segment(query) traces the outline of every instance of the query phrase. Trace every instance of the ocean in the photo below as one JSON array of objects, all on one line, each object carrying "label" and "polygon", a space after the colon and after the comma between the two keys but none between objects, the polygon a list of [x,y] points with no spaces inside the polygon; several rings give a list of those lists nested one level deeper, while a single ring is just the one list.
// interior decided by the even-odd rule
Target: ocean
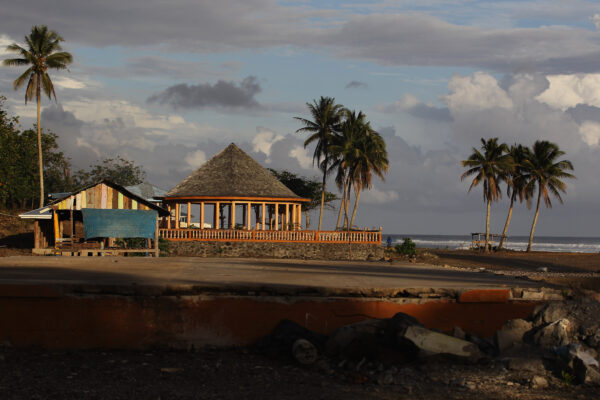
[{"label": "ocean", "polygon": [[[534,236],[532,251],[567,252],[574,252],[591,253],[600,252],[600,237],[570,237],[548,236]],[[392,238],[393,245],[397,244],[402,242],[404,238],[409,237],[416,243],[417,247],[429,248],[452,249],[469,249],[471,245],[471,235],[422,235],[400,234],[383,234],[382,236],[382,240],[385,246],[388,237]],[[528,236],[509,236],[504,247],[511,250],[526,250],[529,238]]]}]

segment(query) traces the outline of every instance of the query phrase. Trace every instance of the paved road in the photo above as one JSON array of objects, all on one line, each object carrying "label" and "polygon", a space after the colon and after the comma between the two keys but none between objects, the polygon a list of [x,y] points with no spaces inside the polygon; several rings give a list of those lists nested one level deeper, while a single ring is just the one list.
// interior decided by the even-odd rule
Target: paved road
[{"label": "paved road", "polygon": [[376,262],[341,262],[261,259],[159,258],[89,257],[6,257],[0,259],[0,284],[24,284],[106,286],[121,287],[142,286],[207,289],[229,291],[255,289],[276,290],[282,293],[301,293],[307,290],[327,291],[332,293],[348,291],[378,293],[374,289],[386,291],[411,288],[456,289],[523,287],[536,287],[538,283],[512,277],[497,275],[487,272],[470,272],[425,265]]}]

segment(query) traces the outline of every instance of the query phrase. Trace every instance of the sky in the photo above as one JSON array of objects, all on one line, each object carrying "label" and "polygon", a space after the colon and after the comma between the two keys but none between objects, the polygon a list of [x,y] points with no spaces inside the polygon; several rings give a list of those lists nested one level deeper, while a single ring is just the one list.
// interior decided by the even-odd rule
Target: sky
[{"label": "sky", "polygon": [[[531,145],[538,139],[557,143],[574,166],[577,179],[568,181],[564,204],[553,200],[553,209],[542,208],[535,234],[557,236],[600,236],[600,3],[592,1],[484,1],[464,0],[382,1],[238,0],[202,1],[176,0],[53,0],[22,0],[3,3],[0,30],[0,59],[11,57],[4,49],[13,42],[22,43],[32,26],[44,24],[64,37],[63,47],[75,57],[68,71],[51,71],[59,101],[43,100],[42,125],[59,135],[59,144],[77,171],[104,158],[122,156],[146,168],[148,181],[168,190],[232,141],[265,166],[319,178],[320,172],[312,165],[313,146],[303,147],[306,134],[295,133],[301,126],[294,117],[309,117],[306,103],[327,95],[351,110],[361,110],[386,140],[390,163],[389,173],[361,195],[356,224],[363,227],[383,227],[385,233],[424,234],[467,234],[485,229],[485,207],[480,186],[468,192],[469,182],[459,180],[464,169],[459,165],[484,138],[498,137],[503,143]],[[29,129],[35,121],[35,104],[24,104],[24,90],[14,91],[11,83],[19,74],[19,68],[0,67],[0,91],[10,112],[21,117],[22,126]],[[534,210],[518,203],[508,235],[528,235]],[[492,232],[501,233],[508,209],[507,195],[492,206]],[[329,210],[325,218],[325,228],[334,227],[337,213]]]}]

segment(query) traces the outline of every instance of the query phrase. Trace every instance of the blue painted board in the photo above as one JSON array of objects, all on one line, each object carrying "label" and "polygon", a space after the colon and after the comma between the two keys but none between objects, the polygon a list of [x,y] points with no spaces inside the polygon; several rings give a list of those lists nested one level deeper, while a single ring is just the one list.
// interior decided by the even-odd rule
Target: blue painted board
[{"label": "blue painted board", "polygon": [[90,238],[106,237],[119,238],[154,238],[156,226],[157,215],[157,211],[153,210],[136,210],[114,209],[97,209],[85,208],[81,210],[83,215],[84,235],[86,240]]}]

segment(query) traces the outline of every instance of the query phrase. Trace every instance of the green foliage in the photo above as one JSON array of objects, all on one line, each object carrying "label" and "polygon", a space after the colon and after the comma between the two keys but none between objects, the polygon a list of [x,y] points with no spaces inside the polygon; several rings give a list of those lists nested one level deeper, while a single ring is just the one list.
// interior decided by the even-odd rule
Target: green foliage
[{"label": "green foliage", "polygon": [[395,245],[395,249],[398,254],[405,255],[415,255],[416,253],[416,244],[409,238],[404,238],[402,244]]},{"label": "green foliage", "polygon": [[[302,211],[310,211],[319,207],[320,205],[322,194],[322,184],[315,178],[311,179],[286,171],[279,171],[269,168],[269,171],[282,183],[300,197],[312,199],[310,202],[302,204]],[[325,194],[325,206],[331,209],[335,208],[331,203],[338,199],[336,195],[326,191]]]},{"label": "green foliage", "polygon": [[77,171],[74,175],[74,180],[78,187],[91,185],[105,179],[122,186],[127,186],[140,184],[144,181],[146,174],[142,167],[137,165],[132,161],[117,156],[117,159],[109,158],[104,159],[100,164],[90,165],[89,171],[81,170]]},{"label": "green foliage", "polygon": [[[37,132],[33,129],[22,131],[19,126],[17,117],[9,116],[3,106],[4,98],[0,96],[0,208],[20,208],[33,207],[35,203],[39,201],[39,175],[37,165]],[[46,176],[46,187],[49,192],[65,192],[73,189],[73,181],[70,176],[70,162],[58,148],[57,140],[58,136],[50,131],[42,131],[42,144],[44,172]]]},{"label": "green foliage", "polygon": [[575,376],[564,370],[562,371],[561,372],[561,380],[564,386],[568,387],[572,386],[573,383],[575,379]]}]

